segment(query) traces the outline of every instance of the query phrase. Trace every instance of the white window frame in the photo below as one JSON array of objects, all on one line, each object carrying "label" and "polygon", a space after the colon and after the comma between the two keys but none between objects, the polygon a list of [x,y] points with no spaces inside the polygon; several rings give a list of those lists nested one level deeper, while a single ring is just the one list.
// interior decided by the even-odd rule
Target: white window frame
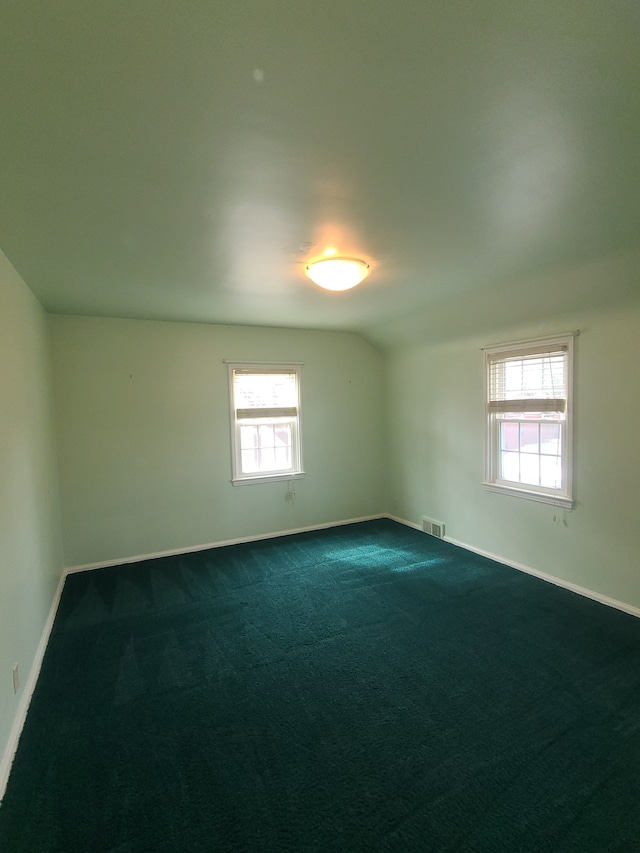
[{"label": "white window frame", "polygon": [[[301,397],[300,389],[301,363],[227,362],[228,370],[230,401],[232,481],[234,486],[247,484],[286,481],[303,477],[305,473],[302,466]],[[296,405],[282,410],[282,416],[291,426],[291,442],[292,463],[291,468],[284,470],[275,470],[260,472],[243,473],[242,468],[240,429],[243,424],[252,423],[256,425],[262,420],[272,421],[279,414],[277,409],[264,410],[268,415],[261,417],[259,408],[254,409],[255,417],[248,417],[250,410],[239,410],[236,405],[234,392],[235,386],[234,380],[236,371],[250,372],[258,375],[267,374],[294,374],[296,378]],[[238,417],[239,411],[245,417]]]},{"label": "white window frame", "polygon": [[[483,484],[487,490],[572,509],[574,504],[573,483],[573,354],[574,333],[490,346],[484,349],[485,445],[485,477]],[[500,422],[499,413],[495,411],[496,403],[490,400],[490,366],[497,361],[520,355],[534,356],[563,350],[565,358],[565,380],[566,392],[563,399],[564,409],[564,418],[553,423],[560,423],[560,433],[562,469],[562,482],[559,489],[526,484],[500,478]]]}]

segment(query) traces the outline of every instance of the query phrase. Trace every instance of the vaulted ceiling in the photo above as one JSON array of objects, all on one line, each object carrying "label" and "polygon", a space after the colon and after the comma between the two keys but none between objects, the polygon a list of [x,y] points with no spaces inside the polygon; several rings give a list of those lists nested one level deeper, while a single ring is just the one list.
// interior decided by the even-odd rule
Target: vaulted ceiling
[{"label": "vaulted ceiling", "polygon": [[[5,0],[0,11],[0,247],[49,312],[360,331],[381,347],[423,336],[436,338],[490,322],[516,322],[640,297],[640,4],[635,0],[271,0]],[[355,290],[339,294],[321,291],[303,275],[304,263],[330,246],[371,263],[371,276]]]}]

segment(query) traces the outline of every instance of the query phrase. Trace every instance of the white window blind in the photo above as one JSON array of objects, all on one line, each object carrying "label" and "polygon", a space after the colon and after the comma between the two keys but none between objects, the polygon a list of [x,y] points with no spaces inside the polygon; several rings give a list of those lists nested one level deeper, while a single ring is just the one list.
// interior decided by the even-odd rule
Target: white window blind
[{"label": "white window blind", "polygon": [[297,371],[282,369],[273,369],[266,371],[247,369],[234,369],[233,374],[234,405],[237,419],[242,420],[272,418],[283,418],[297,417],[298,413]]},{"label": "white window blind", "polygon": [[567,377],[566,364],[567,346],[559,346],[546,351],[517,350],[504,353],[492,353],[488,354],[489,382],[488,410],[494,413],[521,413],[565,412],[567,405]]}]

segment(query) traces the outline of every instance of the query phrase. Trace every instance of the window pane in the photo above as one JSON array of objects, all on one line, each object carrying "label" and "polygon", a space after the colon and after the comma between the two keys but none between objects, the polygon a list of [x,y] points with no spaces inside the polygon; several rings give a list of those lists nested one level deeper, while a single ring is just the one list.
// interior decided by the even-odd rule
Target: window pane
[{"label": "window pane", "polygon": [[291,468],[291,452],[289,447],[276,447],[275,452],[275,467],[279,470],[286,470]]},{"label": "window pane", "polygon": [[532,423],[520,422],[520,448],[521,452],[539,454],[539,425],[536,423]]},{"label": "window pane", "polygon": [[506,450],[517,451],[519,447],[519,425],[516,423],[510,423],[500,422],[500,429],[501,449]]},{"label": "window pane", "polygon": [[240,426],[240,431],[241,449],[258,448],[258,431],[256,426]]},{"label": "window pane", "polygon": [[540,424],[540,430],[541,452],[549,454],[556,455],[561,452],[560,441],[560,424],[552,423]]},{"label": "window pane", "polygon": [[274,469],[275,465],[275,452],[273,447],[268,447],[266,448],[261,448],[260,453],[260,470],[265,471]]},{"label": "window pane", "polygon": [[292,466],[292,427],[290,423],[276,423],[268,422],[251,425],[240,426],[241,455],[241,469],[243,474],[290,470]]},{"label": "window pane", "polygon": [[289,447],[291,444],[291,426],[288,424],[277,424],[274,429],[275,431],[275,447],[284,446]]},{"label": "window pane", "polygon": [[537,455],[522,453],[520,461],[520,482],[524,484],[533,485],[540,485],[540,457]]},{"label": "window pane", "polygon": [[540,485],[551,488],[561,488],[562,482],[562,466],[560,457],[548,456],[542,456],[540,460],[541,481]]},{"label": "window pane", "polygon": [[264,449],[268,447],[273,448],[274,444],[274,427],[270,424],[263,424],[259,426],[259,441],[260,447]]},{"label": "window pane", "polygon": [[501,467],[500,476],[503,479],[519,482],[520,478],[519,474],[520,458],[520,454],[516,452],[502,452],[500,456]]},{"label": "window pane", "polygon": [[241,451],[241,459],[242,473],[254,473],[260,471],[259,456],[259,451],[256,449],[250,449],[244,450]]}]

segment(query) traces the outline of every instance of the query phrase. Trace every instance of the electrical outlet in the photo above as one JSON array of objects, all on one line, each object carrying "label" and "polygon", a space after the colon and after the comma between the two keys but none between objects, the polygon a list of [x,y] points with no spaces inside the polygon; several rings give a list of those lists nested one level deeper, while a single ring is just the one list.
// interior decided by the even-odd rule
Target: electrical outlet
[{"label": "electrical outlet", "polygon": [[13,684],[14,694],[17,694],[20,684],[18,663],[15,663],[12,668],[13,678]]}]

